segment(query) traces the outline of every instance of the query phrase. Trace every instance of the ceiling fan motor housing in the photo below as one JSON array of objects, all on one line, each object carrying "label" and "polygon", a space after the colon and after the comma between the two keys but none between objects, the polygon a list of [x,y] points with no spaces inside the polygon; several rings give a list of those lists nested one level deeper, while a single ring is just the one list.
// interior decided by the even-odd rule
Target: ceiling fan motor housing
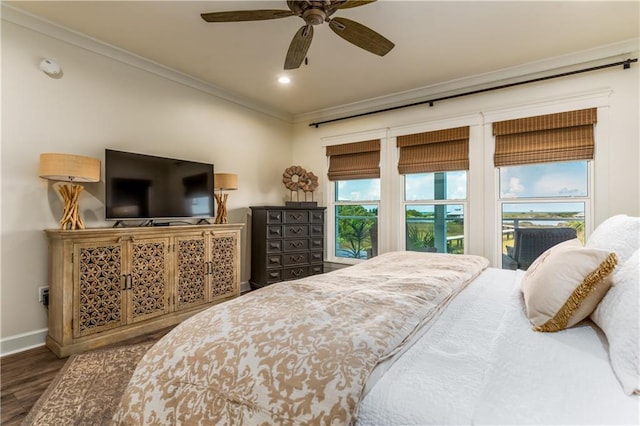
[{"label": "ceiling fan motor housing", "polygon": [[303,12],[302,17],[308,25],[319,25],[325,22],[326,16],[324,10],[315,8],[309,8]]}]

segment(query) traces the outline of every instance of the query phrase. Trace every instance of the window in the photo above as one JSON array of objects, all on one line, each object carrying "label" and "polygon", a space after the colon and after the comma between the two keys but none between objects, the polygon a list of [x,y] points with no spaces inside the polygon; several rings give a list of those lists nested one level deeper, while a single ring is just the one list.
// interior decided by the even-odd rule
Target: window
[{"label": "window", "polygon": [[494,161],[499,176],[499,204],[501,215],[501,248],[504,267],[514,268],[510,255],[517,251],[514,247],[513,236],[517,228],[547,228],[570,227],[575,229],[577,236],[584,241],[585,221],[590,213],[590,164],[594,154],[594,127],[597,112],[594,108],[493,123],[493,132],[496,138]]},{"label": "window", "polygon": [[413,251],[428,251],[444,253],[464,253],[464,215],[466,196],[467,188],[467,171],[462,171],[448,172],[424,173],[405,175],[405,189],[404,193],[405,205],[405,249]]},{"label": "window", "polygon": [[380,199],[380,139],[367,141],[327,146],[327,156],[329,160],[328,179],[333,182],[335,196],[332,202],[333,211],[329,216],[333,222],[329,228],[334,228],[333,243],[334,241],[333,253],[329,254],[329,258],[336,258],[367,259],[377,254],[378,214]]},{"label": "window", "polygon": [[377,255],[378,212],[380,197],[380,178],[372,179],[347,180],[334,182],[336,198],[334,205],[335,211],[335,241],[334,256],[340,258],[367,259]]},{"label": "window", "polygon": [[398,172],[404,176],[404,207],[405,249],[415,251],[430,251],[444,253],[464,253],[464,213],[467,196],[467,171],[469,166],[468,151],[469,126],[400,136],[396,139],[399,150]]},{"label": "window", "polygon": [[500,194],[502,233],[502,252],[507,254],[507,246],[513,246],[513,234],[515,229],[526,227],[571,227],[575,229],[578,237],[584,242],[584,224],[589,202],[589,163],[585,161],[559,162],[530,165],[503,167],[499,169]]}]

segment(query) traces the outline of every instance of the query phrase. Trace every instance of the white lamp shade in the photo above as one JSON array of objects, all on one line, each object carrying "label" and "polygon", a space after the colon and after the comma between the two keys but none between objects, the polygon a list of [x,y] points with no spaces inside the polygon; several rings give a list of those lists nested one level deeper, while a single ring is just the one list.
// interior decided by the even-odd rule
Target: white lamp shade
[{"label": "white lamp shade", "polygon": [[227,173],[214,173],[214,189],[219,190],[238,190],[238,178],[237,174]]},{"label": "white lamp shade", "polygon": [[99,160],[89,157],[67,154],[47,153],[40,154],[39,176],[48,180],[61,181],[86,182],[99,182],[101,166]]}]

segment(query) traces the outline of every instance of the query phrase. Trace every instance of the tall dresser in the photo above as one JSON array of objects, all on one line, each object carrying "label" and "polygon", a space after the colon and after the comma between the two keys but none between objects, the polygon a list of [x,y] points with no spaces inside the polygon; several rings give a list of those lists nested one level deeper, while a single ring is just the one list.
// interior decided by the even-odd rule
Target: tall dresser
[{"label": "tall dresser", "polygon": [[252,206],[251,276],[250,283],[253,290],[277,282],[296,279],[323,272],[324,250],[324,207],[263,206]]}]

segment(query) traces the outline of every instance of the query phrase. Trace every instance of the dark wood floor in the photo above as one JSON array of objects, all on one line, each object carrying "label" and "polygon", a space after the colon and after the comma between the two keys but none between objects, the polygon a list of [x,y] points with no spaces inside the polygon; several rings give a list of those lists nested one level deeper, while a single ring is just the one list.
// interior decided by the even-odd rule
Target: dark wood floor
[{"label": "dark wood floor", "polygon": [[[1,415],[1,425],[20,425],[32,407],[69,358],[60,359],[45,347],[40,347],[34,349],[3,357],[0,359]],[[173,327],[169,327],[154,333],[121,342],[119,345],[139,343],[147,341],[156,341]]]}]

